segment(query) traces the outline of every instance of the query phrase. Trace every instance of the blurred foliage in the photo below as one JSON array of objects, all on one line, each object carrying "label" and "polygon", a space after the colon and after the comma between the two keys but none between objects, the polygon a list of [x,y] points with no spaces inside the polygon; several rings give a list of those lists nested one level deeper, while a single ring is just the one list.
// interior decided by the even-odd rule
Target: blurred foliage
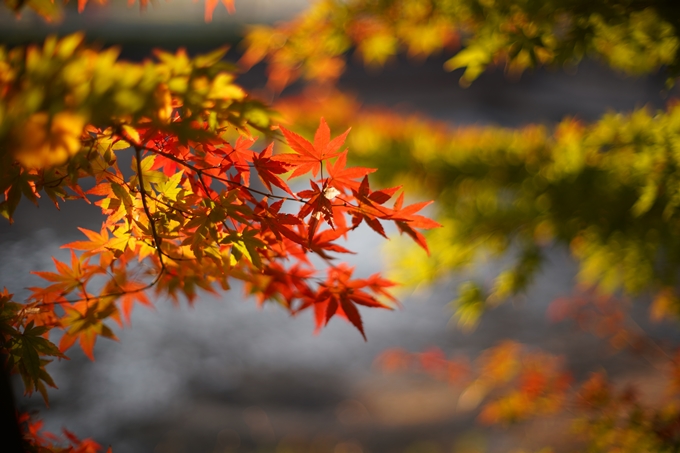
[{"label": "blurred foliage", "polygon": [[477,360],[447,358],[440,350],[414,354],[399,350],[386,351],[377,361],[388,371],[419,370],[460,388],[458,410],[476,410],[481,422],[506,424],[568,411],[573,423],[573,437],[560,449],[576,447],[589,452],[671,452],[680,449],[678,367],[680,356],[651,340],[627,313],[629,296],[651,295],[650,318],[680,320],[680,244],[677,233],[680,222],[680,104],[671,100],[664,110],[638,109],[628,113],[611,112],[590,124],[568,116],[555,126],[531,125],[516,129],[487,126],[457,127],[414,114],[404,115],[386,109],[362,107],[356,100],[332,88],[345,69],[345,59],[353,52],[367,65],[380,66],[401,52],[417,60],[439,52],[448,57],[445,70],[465,69],[459,82],[466,87],[487,68],[502,65],[510,75],[541,66],[575,66],[586,57],[598,59],[616,70],[635,76],[664,70],[669,88],[680,73],[680,3],[669,1],[616,0],[593,2],[577,0],[329,0],[318,2],[293,21],[273,27],[254,27],[246,39],[245,68],[262,61],[268,65],[270,89],[277,92],[299,77],[312,83],[301,95],[278,101],[277,110],[300,131],[313,131],[313,118],[321,113],[335,127],[354,126],[350,140],[357,162],[382,168],[379,177],[419,190],[423,197],[436,197],[435,216],[444,227],[428,233],[431,256],[396,245],[391,261],[400,282],[421,286],[492,257],[505,266],[491,281],[463,281],[453,305],[460,328],[473,329],[485,310],[527,290],[552,246],[566,246],[578,264],[578,295],[553,302],[548,313],[553,320],[567,320],[607,341],[615,350],[630,349],[661,368],[654,371],[654,388],[664,388],[662,401],[641,397],[635,388],[619,387],[601,371],[573,386],[560,358],[507,341],[485,351]]},{"label": "blurred foliage", "polygon": [[596,2],[581,0],[323,0],[317,2],[295,20],[275,27],[254,26],[246,38],[247,50],[242,62],[248,67],[262,60],[267,60],[271,88],[280,89],[299,77],[310,80],[333,81],[344,71],[344,55],[352,49],[368,65],[381,65],[401,51],[416,59],[437,53],[453,54],[444,67],[450,71],[465,67],[460,84],[468,85],[491,65],[504,64],[507,71],[516,73],[542,65],[575,65],[587,55],[597,56],[614,68],[630,74],[644,74],[666,65],[670,82],[680,71],[679,38],[680,4],[672,0],[608,0]]},{"label": "blurred foliage", "polygon": [[[557,434],[562,439],[561,451],[571,451],[582,439],[587,441],[587,448],[579,450],[593,453],[674,452],[680,448],[680,407],[673,396],[678,393],[677,378],[665,381],[664,401],[654,404],[644,400],[633,386],[616,386],[603,371],[591,373],[580,385],[572,388],[573,377],[565,368],[564,359],[511,341],[504,341],[488,349],[472,363],[465,357],[448,358],[441,350],[433,349],[420,353],[413,353],[400,349],[384,351],[376,360],[377,365],[386,373],[410,371],[428,374],[436,379],[446,381],[460,389],[457,408],[461,412],[477,410],[477,418],[481,423],[507,425],[532,418],[544,417],[567,411],[572,415],[570,432]],[[671,376],[678,377],[678,356],[669,360]]]}]

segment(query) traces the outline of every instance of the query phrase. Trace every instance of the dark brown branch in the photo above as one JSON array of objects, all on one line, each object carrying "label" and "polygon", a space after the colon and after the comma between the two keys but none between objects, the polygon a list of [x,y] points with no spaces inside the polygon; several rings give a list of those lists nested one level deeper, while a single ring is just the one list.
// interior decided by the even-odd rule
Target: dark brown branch
[{"label": "dark brown branch", "polygon": [[165,264],[163,258],[163,253],[160,249],[161,242],[156,229],[155,221],[152,216],[148,207],[147,200],[147,194],[144,186],[143,173],[141,165],[141,151],[139,146],[135,146],[135,150],[137,163],[137,171],[138,175],[140,192],[144,211],[149,221],[157,254],[159,258],[161,269],[160,274],[166,272]]}]

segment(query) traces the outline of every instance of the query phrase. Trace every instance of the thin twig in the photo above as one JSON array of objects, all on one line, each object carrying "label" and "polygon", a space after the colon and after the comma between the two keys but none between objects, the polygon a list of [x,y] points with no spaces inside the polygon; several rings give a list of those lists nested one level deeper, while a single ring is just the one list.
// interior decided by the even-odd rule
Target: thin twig
[{"label": "thin twig", "polygon": [[[160,271],[156,276],[154,280],[145,286],[137,289],[105,294],[88,298],[74,299],[66,299],[58,301],[52,302],[41,302],[37,305],[38,307],[42,306],[59,305],[70,303],[75,303],[87,301],[97,301],[105,298],[112,297],[117,297],[140,292],[151,288],[156,285],[164,273],[165,272]],[[121,286],[116,283],[114,278],[114,282],[119,286]]]}]

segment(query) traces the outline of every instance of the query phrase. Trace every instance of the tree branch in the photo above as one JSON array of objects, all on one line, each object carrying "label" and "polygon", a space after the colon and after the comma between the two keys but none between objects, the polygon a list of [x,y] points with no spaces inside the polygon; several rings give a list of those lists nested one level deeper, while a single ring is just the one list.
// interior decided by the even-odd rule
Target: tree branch
[{"label": "tree branch", "polygon": [[140,192],[144,211],[149,221],[157,254],[160,262],[161,270],[159,276],[166,272],[165,264],[163,258],[163,254],[160,248],[161,242],[157,232],[155,222],[148,207],[147,200],[147,194],[144,186],[143,173],[141,165],[141,148],[135,145],[135,149],[137,164],[137,173],[138,175]]}]

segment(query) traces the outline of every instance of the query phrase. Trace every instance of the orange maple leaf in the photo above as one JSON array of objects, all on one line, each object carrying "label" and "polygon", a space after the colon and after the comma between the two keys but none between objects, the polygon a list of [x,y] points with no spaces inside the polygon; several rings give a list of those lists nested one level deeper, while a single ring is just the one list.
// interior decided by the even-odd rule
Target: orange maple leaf
[{"label": "orange maple leaf", "polygon": [[324,118],[321,118],[319,126],[315,134],[314,141],[314,145],[301,136],[280,126],[280,128],[293,152],[294,153],[281,154],[273,157],[273,160],[284,162],[291,165],[294,169],[293,173],[289,177],[289,179],[298,176],[303,175],[311,171],[314,177],[318,174],[323,161],[339,156],[342,152],[337,150],[342,146],[351,128],[346,131],[332,140],[330,138],[330,130]]}]

